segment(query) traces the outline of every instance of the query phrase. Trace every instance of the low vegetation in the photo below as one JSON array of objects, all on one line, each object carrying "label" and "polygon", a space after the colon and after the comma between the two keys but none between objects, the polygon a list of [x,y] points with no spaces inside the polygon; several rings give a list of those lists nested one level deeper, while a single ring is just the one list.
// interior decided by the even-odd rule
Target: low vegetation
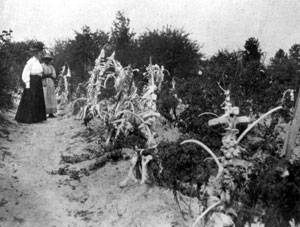
[{"label": "low vegetation", "polygon": [[[252,37],[245,41],[244,50],[234,51],[221,50],[209,59],[204,59],[199,47],[184,31],[167,27],[160,30],[148,31],[136,38],[134,33],[130,31],[129,19],[119,12],[110,34],[100,30],[93,33],[87,26],[71,40],[57,41],[53,49],[55,56],[55,66],[59,72],[58,90],[61,104],[71,103],[77,119],[83,122],[92,135],[92,140],[97,140],[99,147],[93,152],[72,156],[62,156],[62,162],[74,163],[95,159],[94,163],[82,171],[86,174],[103,166],[109,160],[130,159],[130,166],[127,176],[118,186],[123,187],[129,186],[132,182],[163,187],[172,191],[183,218],[188,215],[181,208],[186,201],[178,199],[180,195],[197,198],[201,212],[198,217],[194,217],[194,226],[218,227],[225,226],[248,226],[254,223],[268,227],[279,226],[294,226],[300,222],[300,163],[299,159],[298,138],[288,139],[292,128],[297,132],[299,127],[294,122],[296,116],[299,79],[299,67],[300,44],[294,44],[287,54],[281,48],[266,66],[258,39]],[[0,37],[0,106],[7,108],[12,106],[12,98],[22,84],[20,80],[20,65],[24,64],[27,56],[25,50],[34,40],[26,42],[12,42],[11,32],[3,31]],[[181,137],[176,141],[167,141],[160,138],[157,127],[172,129],[179,128]],[[78,173],[65,168],[53,172],[53,174],[69,175],[74,179],[78,179]],[[132,155],[124,154],[123,148],[133,149]],[[91,130],[93,121],[100,130]],[[23,57],[22,61],[16,53]]]}]

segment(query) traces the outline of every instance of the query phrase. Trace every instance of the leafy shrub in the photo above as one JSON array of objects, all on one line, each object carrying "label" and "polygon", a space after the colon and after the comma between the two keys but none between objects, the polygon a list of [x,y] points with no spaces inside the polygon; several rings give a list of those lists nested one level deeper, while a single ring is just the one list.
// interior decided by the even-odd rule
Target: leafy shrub
[{"label": "leafy shrub", "polygon": [[288,165],[289,176],[282,178],[281,173],[278,169],[278,163],[280,163],[280,158],[272,155],[270,155],[265,160],[255,159],[253,170],[249,177],[248,185],[245,188],[238,191],[239,195],[239,199],[244,205],[244,209],[241,209],[238,215],[241,220],[246,221],[251,221],[254,215],[259,216],[266,227],[278,226],[289,226],[288,223],[293,218],[297,224],[300,222],[300,209],[299,211],[300,203],[300,160]]},{"label": "leafy shrub", "polygon": [[[214,163],[210,162],[207,154],[193,144],[189,144],[185,146],[180,145],[180,143],[183,139],[182,137],[179,141],[175,142],[161,142],[158,147],[158,152],[156,155],[156,161],[151,162],[151,176],[153,181],[162,186],[171,189],[175,191],[180,191],[184,194],[195,197],[199,196],[198,192],[202,184],[206,182],[210,174],[215,172],[215,167]],[[208,161],[205,159],[208,158]],[[163,167],[161,170],[161,166]]]},{"label": "leafy shrub", "polygon": [[146,146],[146,144],[147,140],[144,137],[141,132],[138,128],[138,126],[134,126],[132,131],[126,136],[124,134],[120,134],[120,135],[113,145],[113,149],[129,148],[134,149],[136,148],[134,147],[142,148]]},{"label": "leafy shrub", "polygon": [[8,31],[2,31],[2,34],[0,34],[0,107],[5,108],[11,107],[12,103],[12,97],[10,93],[11,87],[9,77],[10,59],[10,55],[9,48],[11,40],[11,31],[7,32]]}]

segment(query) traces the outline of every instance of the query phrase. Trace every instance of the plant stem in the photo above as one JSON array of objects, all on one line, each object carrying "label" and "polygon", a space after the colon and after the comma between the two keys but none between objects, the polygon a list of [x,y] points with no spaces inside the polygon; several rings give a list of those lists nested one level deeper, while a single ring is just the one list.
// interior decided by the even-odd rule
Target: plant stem
[{"label": "plant stem", "polygon": [[192,227],[196,227],[196,226],[198,223],[208,212],[221,203],[221,201],[219,201],[215,203],[209,207],[197,218]]},{"label": "plant stem", "polygon": [[195,143],[199,145],[207,151],[212,157],[216,163],[218,167],[218,173],[216,179],[218,179],[221,175],[223,171],[223,168],[221,164],[216,156],[210,148],[209,148],[203,143],[197,140],[191,139],[190,140],[186,140],[181,143],[181,144],[190,143]]},{"label": "plant stem", "polygon": [[284,108],[281,106],[279,106],[275,108],[262,115],[260,118],[255,121],[250,125],[247,128],[239,137],[236,142],[238,144],[249,131],[260,121],[268,115],[278,110]]},{"label": "plant stem", "polygon": [[199,114],[198,117],[204,116],[205,115],[212,115],[216,117],[220,117],[216,114],[211,112],[206,112]]}]

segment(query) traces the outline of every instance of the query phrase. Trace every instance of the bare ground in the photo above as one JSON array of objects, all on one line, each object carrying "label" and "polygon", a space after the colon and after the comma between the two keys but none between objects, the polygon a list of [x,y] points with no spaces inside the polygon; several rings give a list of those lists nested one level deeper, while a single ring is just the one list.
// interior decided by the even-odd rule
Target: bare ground
[{"label": "bare ground", "polygon": [[[67,165],[61,162],[61,154],[81,151],[95,145],[94,143],[76,135],[86,130],[86,127],[72,117],[63,116],[53,119],[48,119],[45,123],[31,124],[19,124],[13,121],[14,111],[10,111],[7,115],[8,122],[0,126],[0,227],[136,227],[165,227],[190,226],[195,217],[188,216],[188,221],[183,220],[174,199],[171,191],[153,186],[133,184],[125,188],[119,188],[118,183],[123,180],[127,173],[129,166],[129,161],[109,162],[102,168],[85,175],[80,175],[80,179],[76,180],[69,177],[50,173]],[[167,140],[174,137],[173,133],[160,130],[160,136]],[[76,167],[75,163],[70,168],[81,168],[85,163],[79,163]]]}]

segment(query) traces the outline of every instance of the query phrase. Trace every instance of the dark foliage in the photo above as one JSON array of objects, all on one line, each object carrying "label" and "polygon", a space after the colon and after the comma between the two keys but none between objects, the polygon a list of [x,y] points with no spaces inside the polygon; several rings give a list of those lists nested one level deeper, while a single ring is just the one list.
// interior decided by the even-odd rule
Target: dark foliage
[{"label": "dark foliage", "polygon": [[133,131],[128,134],[130,135],[125,136],[125,135],[121,133],[118,138],[115,142],[112,150],[116,149],[127,148],[135,149],[135,147],[141,148],[145,148],[146,142],[146,140],[140,132],[140,131],[137,126],[135,126]]},{"label": "dark foliage", "polygon": [[41,42],[36,40],[28,40],[24,42],[12,42],[12,30],[6,31],[4,29],[0,35],[0,108],[11,108],[13,101],[13,95],[12,97],[13,92],[18,92],[18,88],[25,85],[22,83],[21,78],[22,71],[27,61],[31,56],[29,51],[30,47],[34,44],[41,43],[39,44],[45,45]]},{"label": "dark foliage", "polygon": [[113,23],[113,26],[111,32],[110,42],[113,46],[116,53],[115,57],[124,66],[131,65],[135,68],[137,66],[137,62],[139,58],[137,54],[137,43],[134,38],[135,34],[131,31],[130,26],[130,19],[126,17],[124,13],[120,11],[118,11],[116,15],[116,19]]},{"label": "dark foliage", "polygon": [[[189,184],[191,189],[195,185],[199,191],[201,185],[206,182],[210,174],[214,173],[215,169],[214,163],[210,162],[210,160],[205,160],[208,156],[200,147],[193,144],[180,145],[181,141],[168,143],[169,142],[161,142],[158,147],[158,151],[157,158],[163,167],[162,171],[157,163],[151,163],[152,176],[156,182],[160,185],[171,189],[180,191],[185,194],[192,196],[198,196],[195,191],[187,190]],[[185,184],[188,186],[184,187],[181,186]]]},{"label": "dark foliage", "polygon": [[54,66],[58,69],[58,73],[61,70],[62,66],[68,64],[70,67],[72,76],[70,80],[70,92],[75,93],[78,83],[86,82],[90,75],[89,72],[93,69],[94,65],[96,59],[100,53],[102,47],[109,42],[109,36],[106,32],[99,30],[92,32],[88,26],[84,26],[81,31],[76,31],[74,39],[64,40],[57,40],[54,47],[54,53],[55,57]]},{"label": "dark foliage", "polygon": [[182,30],[176,29],[168,26],[160,30],[156,30],[144,32],[138,39],[139,49],[139,66],[148,65],[150,56],[152,58],[153,64],[157,64],[162,65],[169,70],[170,74],[178,78],[185,78],[189,77],[198,73],[200,60],[202,55],[199,51],[199,47],[196,42],[190,40],[189,34]]},{"label": "dark foliage", "polygon": [[161,89],[157,92],[157,109],[159,113],[163,116],[170,122],[176,122],[178,121],[178,117],[176,111],[176,109],[179,103],[179,98],[177,90],[172,90],[170,84],[172,83],[165,81],[162,85]]},{"label": "dark foliage", "polygon": [[9,77],[9,69],[11,64],[10,61],[10,55],[9,48],[11,40],[11,32],[13,31],[3,31],[0,35],[0,107],[2,108],[6,108],[11,107],[12,102],[12,98],[10,93],[9,92],[10,88],[11,89]]},{"label": "dark foliage", "polygon": [[[290,174],[288,177],[280,177],[281,173],[278,169],[279,158],[274,156],[270,156],[263,160],[255,160],[253,171],[249,176],[249,183],[241,195],[240,199],[241,201],[247,209],[243,210],[238,214],[241,219],[246,219],[253,216],[253,213],[260,214],[263,222],[268,227],[279,226],[277,227],[285,226],[289,226],[288,223],[293,217],[298,224],[300,221],[300,179],[299,175],[300,163],[299,161],[288,165],[288,170]],[[265,213],[262,212],[263,209]]]}]

